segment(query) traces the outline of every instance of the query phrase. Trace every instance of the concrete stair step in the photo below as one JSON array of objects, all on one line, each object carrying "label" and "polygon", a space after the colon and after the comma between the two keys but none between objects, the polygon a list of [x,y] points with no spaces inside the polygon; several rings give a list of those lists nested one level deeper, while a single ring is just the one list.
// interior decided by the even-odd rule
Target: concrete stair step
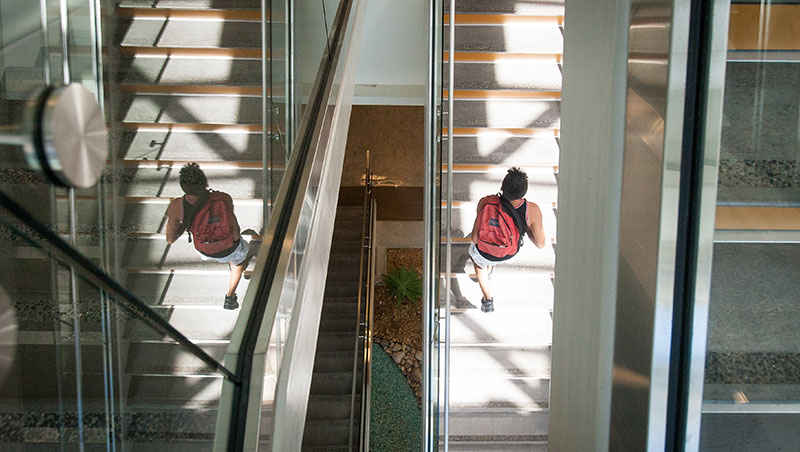
[{"label": "concrete stair step", "polygon": [[220,20],[194,20],[190,19],[176,20],[169,20],[154,18],[135,18],[131,19],[120,19],[117,43],[122,46],[136,46],[206,48],[260,48],[262,35],[261,26],[259,22]]},{"label": "concrete stair step", "polygon": [[486,12],[509,13],[519,12],[520,13],[557,15],[556,14],[564,14],[564,0],[494,0],[490,2],[483,0],[458,0],[456,3],[456,12]]},{"label": "concrete stair step", "polygon": [[[451,358],[450,365],[452,375],[457,378],[461,376],[466,377],[472,376],[479,377],[540,377],[550,375],[551,361],[551,347],[547,346],[529,347],[469,345],[469,346],[451,347],[450,354]],[[481,386],[475,385],[476,389]]]},{"label": "concrete stair step", "polygon": [[[549,389],[549,378],[525,377],[510,377],[502,376],[494,377],[474,376],[466,372],[452,375],[450,379],[450,405],[453,410],[464,409],[499,408],[514,409],[529,409],[544,408],[548,407]],[[445,389],[440,388],[440,394]]]},{"label": "concrete stair step", "polygon": [[[174,269],[187,269],[206,268],[227,269],[228,265],[202,259],[195,249],[193,243],[189,243],[187,238],[182,238],[170,245],[162,240],[139,240],[126,248],[123,257],[123,261],[128,268],[151,268]],[[251,259],[251,266],[255,265]]]},{"label": "concrete stair step", "polygon": [[703,413],[701,427],[700,450],[733,450],[745,452],[755,452],[762,449],[764,444],[769,444],[771,450],[794,450],[800,438],[797,416],[783,413],[744,413],[738,414],[716,413]]},{"label": "concrete stair step", "polygon": [[454,99],[454,126],[461,128],[505,128],[556,129],[560,127],[560,100],[529,100],[507,99],[473,100],[462,100]]},{"label": "concrete stair step", "polygon": [[214,95],[198,96],[176,95],[152,95],[133,96],[129,95],[122,96],[116,109],[120,113],[118,119],[125,123],[142,123],[166,125],[187,123],[240,125],[244,124],[261,125],[262,119],[262,102],[260,96],[220,96]]},{"label": "concrete stair step", "polygon": [[[260,9],[260,4],[251,0],[160,0],[155,3],[155,7],[162,8],[175,8],[198,9],[212,8],[219,9]],[[123,0],[118,5],[122,7],[133,7],[152,8],[154,4],[153,0]]]},{"label": "concrete stair step", "polygon": [[324,295],[326,299],[333,298],[351,299],[358,296],[358,280],[354,281],[339,281],[334,284],[330,282],[327,283]]},{"label": "concrete stair step", "polygon": [[[456,89],[491,90],[547,90],[560,91],[561,87],[562,74],[559,63],[553,61],[499,61],[492,64],[468,62],[455,62],[454,85]],[[449,85],[449,65],[445,63],[443,77],[445,90]]]},{"label": "concrete stair step", "polygon": [[260,161],[262,157],[262,134],[242,132],[218,133],[210,132],[128,131],[112,131],[112,137],[116,138],[120,151],[120,158],[135,160],[147,159],[152,160],[191,160],[200,162],[207,161]]},{"label": "concrete stair step", "polygon": [[[149,168],[133,169],[120,170],[115,176],[120,183],[119,190],[119,196],[154,197],[179,197],[184,194],[178,183],[178,170],[171,171],[166,169],[161,170]],[[262,170],[240,169],[204,169],[210,188],[228,193],[234,200],[238,198],[263,198],[263,179]]]},{"label": "concrete stair step", "polygon": [[[496,310],[513,311],[522,316],[527,316],[544,311],[551,311],[553,306],[553,284],[548,274],[534,273],[527,275],[522,272],[504,272],[503,266],[497,266],[489,283]],[[475,277],[461,272],[451,279],[451,291],[453,295],[450,303],[454,308],[467,309],[479,309],[482,293]],[[470,268],[470,273],[474,272]]]},{"label": "concrete stair step", "polygon": [[323,332],[319,334],[317,344],[317,353],[323,352],[346,351],[352,352],[353,351],[356,339],[352,332],[343,333],[339,332]]},{"label": "concrete stair step", "polygon": [[348,351],[317,351],[315,357],[314,368],[314,372],[352,372],[354,356],[353,353],[353,348]]},{"label": "concrete stair step", "polygon": [[550,346],[552,339],[552,320],[549,310],[542,311],[535,315],[527,316],[520,316],[518,312],[511,310],[504,310],[496,306],[494,312],[484,313],[477,309],[466,311],[458,315],[451,316],[451,343],[455,346],[463,344],[468,345],[476,345],[480,344],[505,346],[514,345],[537,346]]},{"label": "concrete stair step", "polygon": [[[344,372],[315,372],[311,384],[311,394],[323,394],[330,395],[333,394],[350,394],[352,389],[352,382],[353,376],[352,369]],[[360,382],[360,372],[357,377]]]},{"label": "concrete stair step", "polygon": [[[197,307],[175,308],[153,307],[157,314],[168,321],[173,327],[192,340],[229,340],[240,310],[224,310],[221,305],[207,308]],[[142,322],[129,322],[125,329],[125,337],[134,340],[163,340],[165,337]]]},{"label": "concrete stair step", "polygon": [[126,84],[190,85],[252,86],[257,87],[262,87],[262,64],[261,60],[231,58],[227,59],[187,58],[175,59],[163,57],[135,57],[122,59],[119,70],[115,73],[116,81]]},{"label": "concrete stair step", "polygon": [[350,332],[356,335],[356,325],[359,319],[354,311],[350,316],[337,318],[323,318],[320,323],[320,332]]},{"label": "concrete stair step", "polygon": [[[76,376],[74,372],[64,372],[61,376],[62,382],[66,382],[59,393],[57,375],[59,368],[54,361],[46,361],[36,358],[12,369],[6,377],[4,385],[0,389],[0,404],[14,403],[18,404],[22,399],[28,404],[56,404],[59,399],[66,401],[77,400]],[[102,372],[83,372],[82,377],[82,394],[84,403],[102,402],[105,398],[104,383],[104,376]]]},{"label": "concrete stair step", "polygon": [[477,437],[470,441],[464,441],[450,440],[449,445],[449,450],[456,452],[483,452],[487,451],[500,452],[548,452],[548,445],[546,441],[494,441],[490,438],[485,441],[479,441]]},{"label": "concrete stair step", "polygon": [[331,252],[329,259],[329,274],[343,270],[349,270],[353,269],[358,270],[361,264],[361,256],[360,249],[356,248],[355,250],[348,252]]},{"label": "concrete stair step", "polygon": [[[216,375],[216,371],[210,366],[189,352],[180,344],[172,342],[146,342],[134,341],[129,344],[126,362],[126,373],[140,375]],[[222,362],[228,347],[227,341],[217,343],[201,343],[197,345],[218,361]]]},{"label": "concrete stair step", "polygon": [[[550,54],[559,54],[563,52],[563,30],[560,26],[548,24],[509,24],[507,25],[456,25],[455,36],[455,51],[481,51]],[[449,48],[449,31],[446,25],[443,46],[446,52]]]},{"label": "concrete stair step", "polygon": [[[349,393],[338,395],[310,395],[306,420],[335,420],[337,419],[349,421],[351,409],[351,396]],[[360,403],[360,396],[356,394],[355,401],[356,405],[357,410]]]},{"label": "concrete stair step", "polygon": [[[312,447],[324,447],[326,451],[328,447],[342,446],[346,447],[348,443],[349,439],[350,424],[349,419],[343,420],[307,420],[305,424],[303,443],[303,450]],[[354,426],[357,432],[358,425]],[[310,450],[321,450],[319,449],[307,449]]]},{"label": "concrete stair step", "polygon": [[222,386],[223,378],[219,377],[193,376],[144,376],[136,375],[131,378],[127,399],[129,406],[138,407],[148,407],[171,406],[184,409],[192,407],[215,407],[218,403]]},{"label": "concrete stair step", "polygon": [[466,441],[479,438],[485,439],[492,438],[497,443],[505,440],[516,441],[524,440],[531,441],[538,441],[545,440],[548,433],[548,409],[533,409],[529,410],[521,409],[471,410],[457,410],[451,410],[449,434]]},{"label": "concrete stair step", "polygon": [[[454,201],[465,201],[477,203],[484,196],[497,193],[501,190],[502,181],[506,173],[505,168],[498,168],[503,171],[468,173],[453,173],[453,181],[452,196]],[[537,203],[542,210],[547,208],[547,205],[557,202],[557,177],[552,170],[529,170],[527,171],[528,179],[528,191],[525,197],[528,201]],[[443,183],[443,191],[448,187]]]},{"label": "concrete stair step", "polygon": [[454,136],[454,150],[458,151],[454,154],[455,164],[482,164],[516,166],[558,166],[560,147],[557,137],[519,137],[487,134],[478,136],[468,137]]},{"label": "concrete stair step", "polygon": [[[129,271],[126,278],[126,287],[130,290],[145,303],[164,307],[179,306],[202,306],[219,307],[223,305],[224,296],[228,287],[229,277],[227,268],[216,265],[212,266],[220,271],[210,274],[202,274],[170,273],[166,271],[162,273]],[[240,303],[248,286],[250,281],[243,279],[237,289]]]}]

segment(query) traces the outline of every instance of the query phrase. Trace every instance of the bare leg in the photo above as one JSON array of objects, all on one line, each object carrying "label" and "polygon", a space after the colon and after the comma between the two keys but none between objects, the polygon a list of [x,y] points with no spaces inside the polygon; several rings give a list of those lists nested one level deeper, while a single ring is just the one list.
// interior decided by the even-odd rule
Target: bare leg
[{"label": "bare leg", "polygon": [[488,300],[492,298],[489,289],[489,284],[488,279],[491,267],[490,265],[485,268],[481,268],[476,265],[475,268],[477,279],[480,287],[483,294],[484,300]]},{"label": "bare leg", "polygon": [[227,294],[229,297],[234,295],[239,282],[242,276],[247,265],[247,261],[246,261],[239,265],[234,265],[231,263],[229,263],[230,271],[230,277],[229,290]]}]

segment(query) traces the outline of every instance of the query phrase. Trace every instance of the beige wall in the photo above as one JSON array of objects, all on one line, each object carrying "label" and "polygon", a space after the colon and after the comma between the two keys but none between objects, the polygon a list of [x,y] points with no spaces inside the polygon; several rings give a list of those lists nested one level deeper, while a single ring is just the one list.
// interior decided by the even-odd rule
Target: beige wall
[{"label": "beige wall", "polygon": [[353,105],[342,177],[342,186],[361,186],[364,170],[366,148],[371,151],[372,166],[377,185],[383,186],[420,187],[424,186],[424,108],[419,106],[359,106]]}]

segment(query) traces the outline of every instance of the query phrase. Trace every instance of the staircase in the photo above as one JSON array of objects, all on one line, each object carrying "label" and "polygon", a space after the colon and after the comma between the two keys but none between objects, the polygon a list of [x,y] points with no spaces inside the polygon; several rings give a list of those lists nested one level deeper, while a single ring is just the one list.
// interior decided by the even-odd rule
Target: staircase
[{"label": "staircase", "polygon": [[[125,238],[121,274],[129,288],[184,334],[221,362],[240,310],[226,311],[222,306],[229,279],[228,265],[202,261],[184,236],[170,247],[164,240],[164,213],[170,198],[183,195],[177,180],[181,165],[196,160],[207,175],[210,187],[231,194],[241,230],[261,231],[263,227],[264,175],[262,160],[262,64],[261,3],[257,0],[206,1],[202,0],[161,1],[123,0],[114,11],[118,20],[110,63],[111,113],[118,120],[113,125],[114,148],[121,165],[117,194],[124,201],[120,217]],[[184,430],[172,433],[163,428],[154,435],[166,450],[178,447],[177,442],[211,445],[222,378],[175,345],[142,326],[129,323],[124,334],[129,346],[125,373],[130,379],[126,396],[129,411],[147,413],[187,425]],[[257,249],[259,237],[255,232],[247,237],[253,250]],[[243,279],[237,290],[241,300],[249,282]],[[139,442],[152,441],[141,433]]]},{"label": "staircase", "polygon": [[[108,222],[115,225],[115,231],[107,230],[112,246],[112,260],[116,249],[120,282],[209,354],[221,362],[240,310],[228,311],[222,308],[229,277],[228,265],[202,261],[185,237],[168,247],[164,234],[166,208],[171,198],[181,196],[177,173],[185,162],[197,161],[206,173],[211,188],[229,193],[234,199],[235,211],[246,237],[256,251],[263,224],[265,194],[262,155],[261,1],[255,0],[123,0],[112,9],[103,11],[103,27],[107,44],[104,55],[106,106],[114,156],[105,177],[115,201],[107,200]],[[117,446],[130,450],[210,450],[213,438],[222,377],[203,362],[130,315],[116,310],[111,314],[112,363],[104,364],[98,293],[86,283],[80,283],[80,303],[85,441],[90,449],[105,447],[107,422],[114,421]],[[57,415],[59,408],[68,414],[62,440],[74,445],[77,435],[74,348],[70,325],[72,321],[68,273],[58,271],[60,303],[52,310],[49,267],[44,255],[21,243],[14,250],[14,287],[9,290],[19,313],[20,331],[19,359],[11,377],[22,383],[19,389],[9,385],[0,395],[3,422],[13,433],[0,438],[3,442],[31,444],[52,448],[59,441]],[[96,189],[77,191],[78,249],[94,260],[100,256],[97,222],[98,197]],[[106,419],[103,373],[113,369],[114,413]],[[68,231],[68,200],[60,192],[56,199],[60,232]],[[237,291],[242,299],[249,281],[242,280]],[[64,323],[54,322],[60,333],[53,335],[53,315]],[[64,400],[61,409],[54,401]]]},{"label": "staircase", "polygon": [[[453,95],[454,144],[452,234],[453,310],[451,318],[451,353],[449,442],[452,451],[547,451],[554,255],[558,171],[563,2],[456,0],[454,88],[445,87],[445,96]],[[529,187],[526,199],[541,206],[547,242],[541,251],[528,241],[512,263],[497,265],[490,282],[496,311],[490,314],[479,311],[481,295],[467,251],[477,203],[482,196],[497,193],[508,168],[517,165],[528,173]],[[447,62],[449,30],[445,26],[445,58]],[[448,82],[447,67],[443,79]]]},{"label": "staircase", "polygon": [[[353,381],[354,348],[356,344],[356,327],[358,320],[358,290],[362,242],[363,206],[339,206],[337,210],[322,312],[303,442],[303,451],[347,451],[350,431],[351,396]],[[360,422],[360,395],[356,395],[354,418],[354,439],[357,445]],[[357,376],[356,389],[360,390],[360,371]]]}]

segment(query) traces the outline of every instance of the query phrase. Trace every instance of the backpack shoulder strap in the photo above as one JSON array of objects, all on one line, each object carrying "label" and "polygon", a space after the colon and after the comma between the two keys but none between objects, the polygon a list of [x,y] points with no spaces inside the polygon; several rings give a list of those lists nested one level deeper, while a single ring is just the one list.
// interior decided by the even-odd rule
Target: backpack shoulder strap
[{"label": "backpack shoulder strap", "polygon": [[200,196],[199,196],[197,201],[194,205],[189,214],[185,216],[186,221],[184,222],[187,231],[190,231],[195,218],[198,212],[208,203],[210,196],[210,192],[207,192]]}]

